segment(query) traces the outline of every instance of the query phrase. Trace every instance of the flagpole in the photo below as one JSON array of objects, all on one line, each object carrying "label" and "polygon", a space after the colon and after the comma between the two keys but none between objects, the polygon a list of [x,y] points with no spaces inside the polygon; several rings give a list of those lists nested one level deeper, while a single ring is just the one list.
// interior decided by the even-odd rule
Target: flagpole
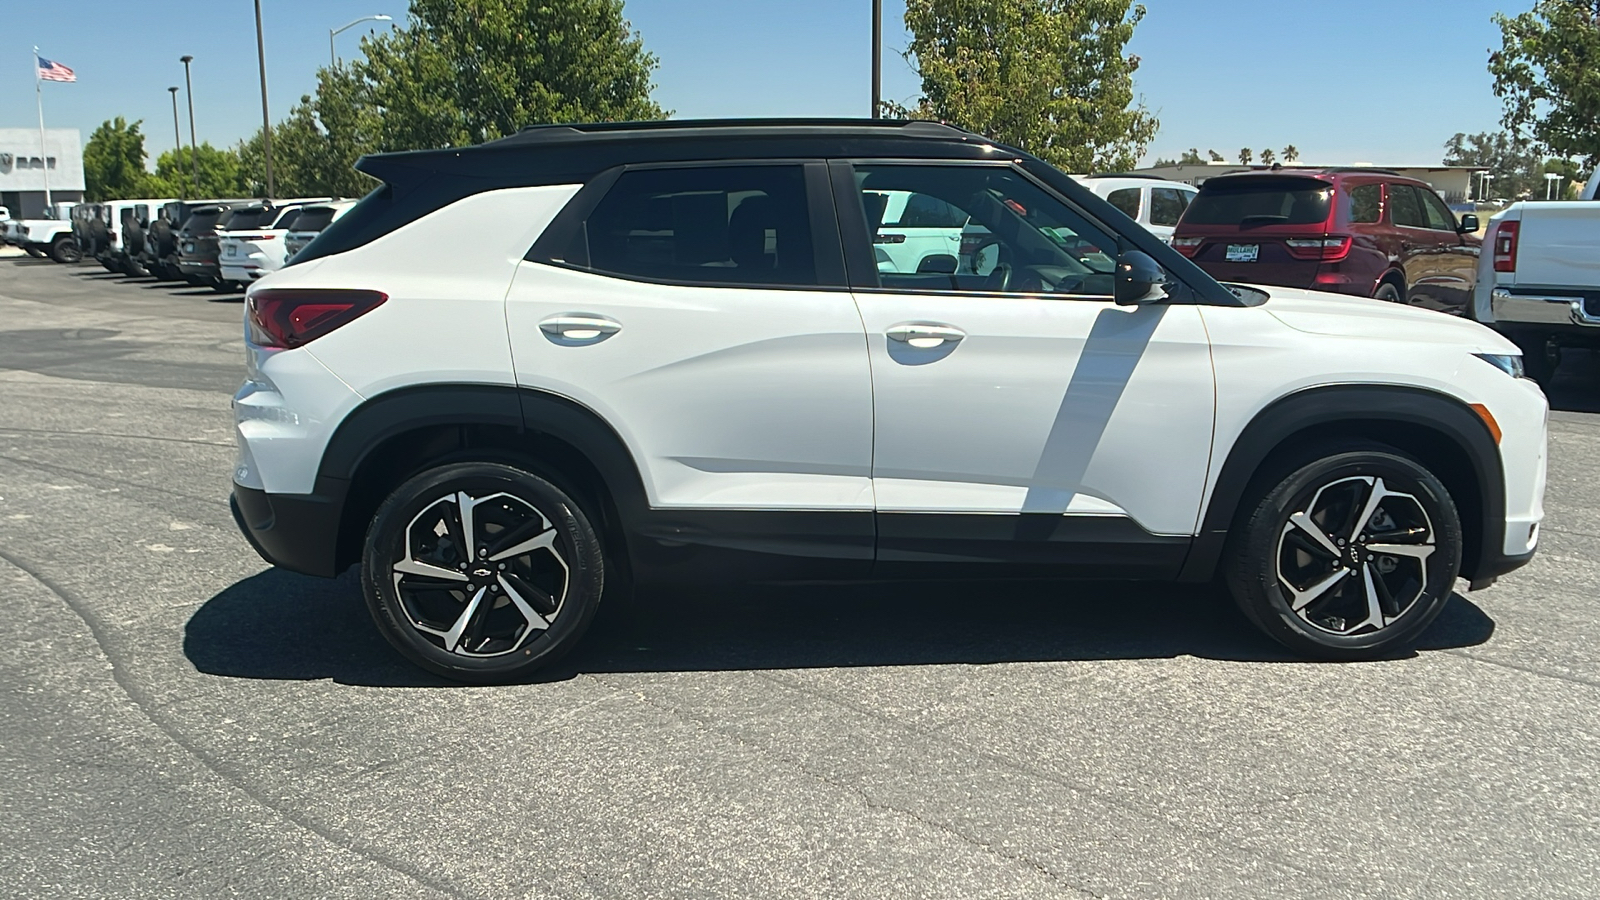
[{"label": "flagpole", "polygon": [[35,63],[33,68],[35,76],[41,148],[41,161],[43,169],[46,215],[50,215],[49,208],[52,204],[48,173],[48,154],[42,104],[42,79],[40,79],[38,49],[35,45],[34,50]]}]

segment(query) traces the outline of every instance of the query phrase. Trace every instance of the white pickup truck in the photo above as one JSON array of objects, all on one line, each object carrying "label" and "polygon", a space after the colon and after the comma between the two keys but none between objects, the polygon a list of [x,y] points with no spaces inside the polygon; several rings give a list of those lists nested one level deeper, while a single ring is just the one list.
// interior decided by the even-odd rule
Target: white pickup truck
[{"label": "white pickup truck", "polygon": [[77,204],[63,202],[45,210],[47,218],[14,220],[7,234],[8,240],[35,256],[47,255],[59,263],[77,262],[82,256],[72,230],[71,211]]},{"label": "white pickup truck", "polygon": [[1600,201],[1600,173],[1597,169],[1576,201],[1521,201],[1492,216],[1479,265],[1473,313],[1476,319],[1500,331],[1523,348],[1526,373],[1544,385],[1554,376],[1563,347],[1600,347]]}]

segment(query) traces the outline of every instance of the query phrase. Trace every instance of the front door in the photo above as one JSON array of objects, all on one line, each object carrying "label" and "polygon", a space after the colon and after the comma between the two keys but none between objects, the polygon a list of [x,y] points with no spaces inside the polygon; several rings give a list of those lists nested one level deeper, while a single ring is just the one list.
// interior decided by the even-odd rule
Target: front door
[{"label": "front door", "polygon": [[[832,169],[843,216],[863,216],[861,195],[902,191],[934,197],[970,216],[957,273],[883,273],[855,290],[871,353],[875,429],[872,473],[878,511],[878,561],[883,563],[997,562],[1112,576],[1176,574],[1198,518],[1212,439],[1214,386],[1208,345],[1197,307],[1186,305],[1117,306],[1111,299],[1115,236],[1009,165],[860,163]],[[867,233],[867,225],[843,225],[843,234]]]}]

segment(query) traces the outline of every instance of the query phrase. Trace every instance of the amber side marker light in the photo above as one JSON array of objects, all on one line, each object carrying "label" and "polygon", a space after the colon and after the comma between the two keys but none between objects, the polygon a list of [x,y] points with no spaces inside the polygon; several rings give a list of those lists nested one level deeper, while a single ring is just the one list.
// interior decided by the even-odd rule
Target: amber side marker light
[{"label": "amber side marker light", "polygon": [[1488,408],[1484,404],[1474,403],[1469,406],[1478,414],[1488,429],[1496,445],[1500,444],[1502,436],[1502,430]]}]

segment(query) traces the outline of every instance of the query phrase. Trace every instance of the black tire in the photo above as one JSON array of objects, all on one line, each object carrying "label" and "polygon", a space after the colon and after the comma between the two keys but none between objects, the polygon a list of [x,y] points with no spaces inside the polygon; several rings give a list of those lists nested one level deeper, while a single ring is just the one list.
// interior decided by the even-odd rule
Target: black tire
[{"label": "black tire", "polygon": [[69,236],[62,236],[53,241],[48,252],[51,259],[58,263],[67,264],[79,262],[82,258],[82,253],[75,240]]},{"label": "black tire", "polygon": [[1388,302],[1401,303],[1405,302],[1401,289],[1391,282],[1383,282],[1377,289],[1374,294],[1374,298]]},{"label": "black tire", "polygon": [[[1228,588],[1247,619],[1300,656],[1350,661],[1381,656],[1409,647],[1440,613],[1452,594],[1461,563],[1462,535],[1457,507],[1441,482],[1420,464],[1394,450],[1376,445],[1354,445],[1279,467],[1256,484],[1256,502],[1245,507],[1228,545],[1223,573]],[[1386,492],[1371,506],[1371,492],[1380,486]],[[1395,554],[1373,553],[1371,547],[1395,548]],[[1326,543],[1315,539],[1310,527],[1320,529]],[[1362,529],[1355,528],[1363,510],[1368,513]]]},{"label": "black tire", "polygon": [[[570,496],[545,479],[501,463],[470,462],[445,465],[417,475],[396,489],[378,509],[367,532],[361,576],[368,607],[382,635],[406,658],[430,672],[459,681],[486,684],[518,681],[561,657],[579,641],[597,613],[604,588],[605,557],[599,537],[585,512]],[[476,502],[469,507],[471,537],[458,498],[463,494]],[[521,554],[504,555],[531,542],[542,544]],[[477,546],[477,555],[468,561],[467,545]]]}]

